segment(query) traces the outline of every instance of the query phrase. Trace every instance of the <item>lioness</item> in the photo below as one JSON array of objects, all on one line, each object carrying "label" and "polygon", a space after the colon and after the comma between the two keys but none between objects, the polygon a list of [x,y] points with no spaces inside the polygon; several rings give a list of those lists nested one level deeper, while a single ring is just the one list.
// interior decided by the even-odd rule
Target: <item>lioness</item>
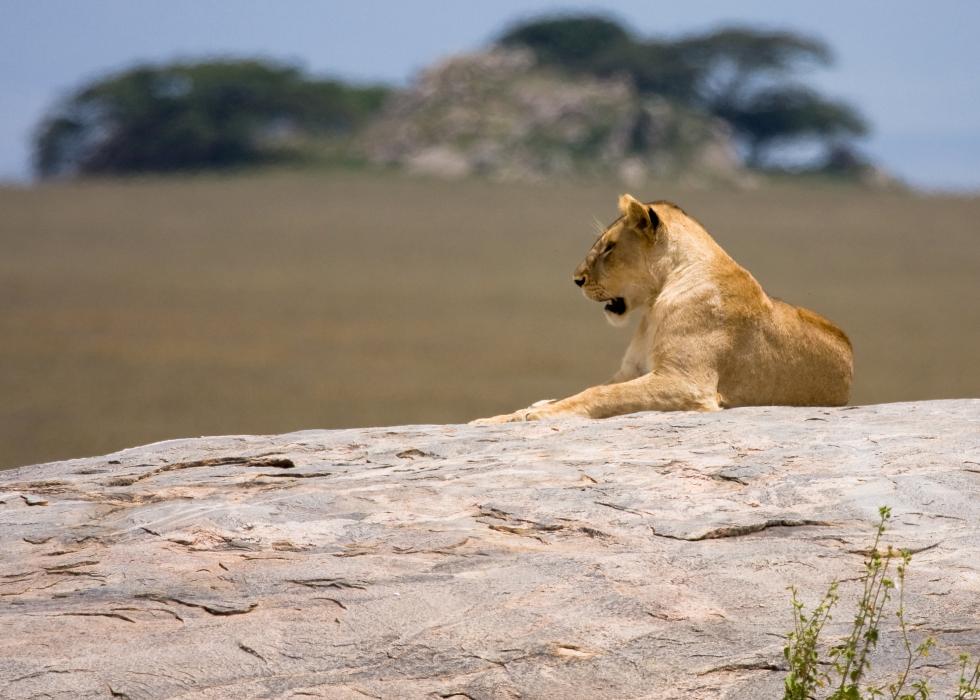
[{"label": "lioness", "polygon": [[643,204],[628,194],[619,198],[620,217],[602,233],[574,274],[574,281],[590,300],[602,303],[608,320],[615,325],[625,324],[627,315],[635,310],[642,316],[617,373],[606,383],[561,400],[543,401],[513,413],[474,421],[479,424],[532,420],[564,416],[606,417],[646,410],[685,410],[712,411],[730,407],[757,405],[844,405],[848,399],[853,369],[852,345],[844,332],[821,315],[768,296],[749,272],[737,264],[690,215],[666,200]]}]

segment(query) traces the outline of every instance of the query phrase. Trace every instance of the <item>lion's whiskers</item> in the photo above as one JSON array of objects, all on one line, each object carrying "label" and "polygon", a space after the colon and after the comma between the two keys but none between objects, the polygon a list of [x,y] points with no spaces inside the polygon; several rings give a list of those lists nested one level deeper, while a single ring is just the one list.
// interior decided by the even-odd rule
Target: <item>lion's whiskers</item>
[{"label": "lion's whiskers", "polygon": [[592,224],[594,231],[597,236],[601,236],[604,232],[606,227],[597,217],[593,217]]}]

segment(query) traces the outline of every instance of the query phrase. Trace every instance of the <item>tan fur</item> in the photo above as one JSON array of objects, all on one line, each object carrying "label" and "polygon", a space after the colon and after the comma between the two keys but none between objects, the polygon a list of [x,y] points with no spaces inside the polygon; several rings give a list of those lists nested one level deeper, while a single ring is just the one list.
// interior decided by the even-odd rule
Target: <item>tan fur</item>
[{"label": "tan fur", "polygon": [[844,405],[848,400],[853,368],[852,346],[843,331],[818,314],[769,297],[751,274],[729,257],[698,222],[670,202],[642,203],[627,194],[619,199],[620,217],[603,232],[574,274],[587,298],[604,303],[619,297],[625,300],[626,314],[605,311],[610,321],[619,326],[632,311],[642,315],[619,370],[608,382],[559,401],[541,402],[520,411],[474,422],[495,423],[574,415],[600,418],[644,410],[688,410],[709,411],[730,407],[756,405]]}]

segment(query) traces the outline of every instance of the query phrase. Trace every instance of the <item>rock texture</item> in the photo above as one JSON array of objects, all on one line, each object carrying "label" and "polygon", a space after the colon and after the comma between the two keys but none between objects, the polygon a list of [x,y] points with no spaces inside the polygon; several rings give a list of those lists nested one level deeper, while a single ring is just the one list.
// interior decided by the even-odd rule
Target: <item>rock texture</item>
[{"label": "rock texture", "polygon": [[380,164],[401,166],[412,172],[455,178],[475,174],[508,180],[536,180],[555,175],[617,173],[631,185],[640,185],[647,176],[681,175],[688,180],[708,178],[731,180],[742,173],[728,125],[719,119],[685,109],[666,100],[641,98],[630,82],[570,76],[537,65],[530,50],[496,49],[487,52],[454,56],[424,72],[412,86],[393,97],[361,140],[369,159]]},{"label": "rock texture", "polygon": [[[170,441],[97,457],[0,472],[0,694],[5,698],[49,697],[208,698],[780,698],[785,632],[792,627],[787,586],[795,584],[811,605],[834,578],[843,581],[840,608],[827,634],[841,637],[851,617],[863,558],[882,503],[895,511],[887,541],[916,551],[909,574],[906,605],[915,641],[931,633],[939,646],[919,671],[940,691],[955,682],[957,652],[980,650],[980,401],[964,400],[835,409],[755,408],[708,414],[640,414],[602,421],[572,420],[487,427],[416,426]],[[874,668],[894,672],[902,657],[889,621]]]}]

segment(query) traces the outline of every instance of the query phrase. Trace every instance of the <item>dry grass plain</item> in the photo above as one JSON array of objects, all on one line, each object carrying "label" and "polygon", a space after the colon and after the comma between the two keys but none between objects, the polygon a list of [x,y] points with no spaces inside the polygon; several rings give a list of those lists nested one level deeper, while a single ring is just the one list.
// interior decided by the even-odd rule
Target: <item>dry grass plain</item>
[{"label": "dry grass plain", "polygon": [[[463,421],[571,393],[611,375],[627,342],[627,332],[606,326],[598,305],[585,301],[571,282],[571,272],[594,238],[592,221],[614,218],[619,184],[512,185],[408,179],[392,175],[279,171],[247,175],[81,182],[0,191],[0,467],[87,455],[166,438],[207,434],[270,433],[306,428]],[[819,184],[782,184],[751,190],[687,190],[671,184],[644,188],[637,197],[674,199],[701,220],[730,253],[753,272],[770,293],[825,314],[847,329],[856,347],[855,403],[980,396],[980,199],[866,191]]]}]

